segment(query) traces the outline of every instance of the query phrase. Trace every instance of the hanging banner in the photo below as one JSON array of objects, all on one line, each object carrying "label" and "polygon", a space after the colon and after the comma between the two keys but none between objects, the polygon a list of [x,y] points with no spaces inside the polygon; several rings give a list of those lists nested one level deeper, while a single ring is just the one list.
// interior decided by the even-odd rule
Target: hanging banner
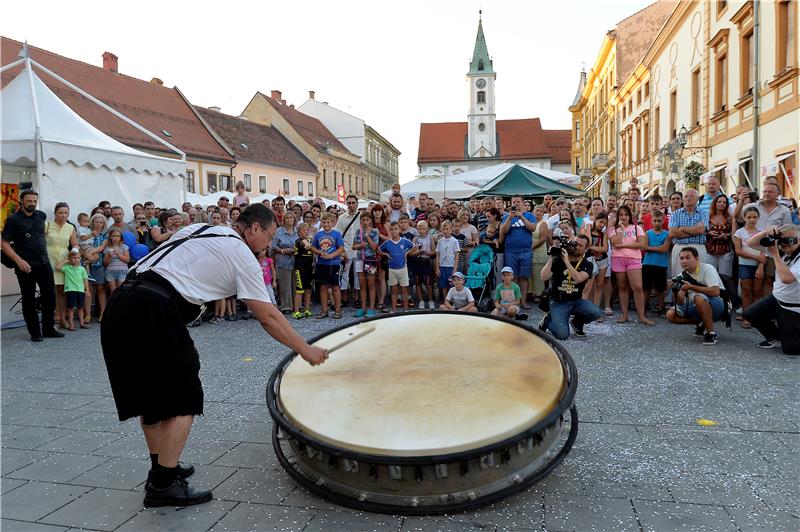
[{"label": "hanging banner", "polygon": [[19,196],[19,185],[17,184],[2,183],[0,186],[0,192],[1,196],[0,201],[0,231],[4,227],[4,223],[8,217],[16,212],[18,208]]},{"label": "hanging banner", "polygon": [[778,160],[770,163],[762,165],[761,168],[761,178],[768,177],[773,177],[777,175],[778,171]]},{"label": "hanging banner", "polygon": [[343,184],[339,184],[337,187],[337,201],[340,203],[345,203],[346,198],[345,195],[345,190]]}]

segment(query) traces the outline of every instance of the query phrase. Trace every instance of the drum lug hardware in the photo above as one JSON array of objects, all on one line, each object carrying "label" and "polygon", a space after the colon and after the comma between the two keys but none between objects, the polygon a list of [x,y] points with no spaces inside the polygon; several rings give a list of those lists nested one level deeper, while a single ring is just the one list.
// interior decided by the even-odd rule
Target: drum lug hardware
[{"label": "drum lug hardware", "polygon": [[504,449],[501,454],[501,463],[505,464],[510,462],[511,458],[510,451],[509,449]]},{"label": "drum lug hardware", "polygon": [[309,447],[306,447],[306,453],[309,458],[314,458],[316,454],[316,452],[313,448]]},{"label": "drum lug hardware", "polygon": [[325,480],[322,478],[318,478],[316,482],[316,485],[321,487],[325,485]]},{"label": "drum lug hardware", "polygon": [[524,454],[526,450],[526,446],[525,441],[520,441],[517,445],[517,451],[519,455],[523,455]]},{"label": "drum lug hardware", "polygon": [[411,506],[413,507],[417,507],[419,504],[419,500],[415,497],[414,496],[411,500]]},{"label": "drum lug hardware", "polygon": [[448,476],[448,464],[437,464],[435,467],[435,474],[436,478],[447,478]]},{"label": "drum lug hardware", "polygon": [[369,475],[370,479],[375,480],[378,478],[377,470],[377,466],[374,464],[370,464],[369,467]]},{"label": "drum lug hardware", "polygon": [[472,491],[468,493],[468,498],[473,501],[477,499],[477,496],[475,492],[473,491]]},{"label": "drum lug hardware", "polygon": [[402,478],[402,468],[399,466],[393,465],[389,465],[391,466],[388,466],[390,478],[394,480],[401,480]]},{"label": "drum lug hardware", "polygon": [[481,468],[485,469],[490,467],[494,467],[495,463],[493,452],[482,456],[481,455],[480,462]]},{"label": "drum lug hardware", "polygon": [[338,469],[338,461],[336,457],[332,455],[330,455],[328,459],[328,465],[329,469]]},{"label": "drum lug hardware", "polygon": [[515,474],[513,478],[513,482],[516,484],[518,484],[522,483],[522,478],[519,474]]},{"label": "drum lug hardware", "polygon": [[529,451],[532,451],[534,447],[534,438],[529,438],[526,443],[527,443],[527,447]]},{"label": "drum lug hardware", "polygon": [[415,479],[418,484],[421,484],[423,479],[422,467],[420,466],[415,466],[414,471]]},{"label": "drum lug hardware", "polygon": [[361,492],[358,497],[358,501],[362,502],[366,501],[367,497],[367,494],[363,492]]},{"label": "drum lug hardware", "polygon": [[345,471],[353,473],[357,473],[358,471],[358,462],[352,460],[346,459],[343,460]]},{"label": "drum lug hardware", "polygon": [[450,499],[450,495],[446,494],[439,496],[439,499],[442,504],[446,504]]}]

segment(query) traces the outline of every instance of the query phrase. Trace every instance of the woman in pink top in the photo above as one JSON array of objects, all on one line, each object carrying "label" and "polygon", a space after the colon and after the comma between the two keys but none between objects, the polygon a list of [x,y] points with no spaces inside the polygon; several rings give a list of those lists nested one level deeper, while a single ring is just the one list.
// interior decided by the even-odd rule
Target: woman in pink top
[{"label": "woman in pink top", "polygon": [[608,228],[607,236],[613,250],[611,261],[612,270],[615,274],[619,291],[619,300],[623,315],[617,320],[620,324],[628,321],[629,303],[629,289],[633,289],[634,301],[640,323],[647,325],[654,325],[654,322],[646,318],[644,309],[645,305],[642,278],[642,258],[641,251],[646,245],[646,235],[640,226],[634,223],[631,209],[624,205],[618,208],[615,223]]},{"label": "woman in pink top", "polygon": [[249,198],[246,194],[246,188],[244,182],[240,181],[236,184],[235,189],[237,193],[233,198],[233,204],[236,208],[249,203]]}]

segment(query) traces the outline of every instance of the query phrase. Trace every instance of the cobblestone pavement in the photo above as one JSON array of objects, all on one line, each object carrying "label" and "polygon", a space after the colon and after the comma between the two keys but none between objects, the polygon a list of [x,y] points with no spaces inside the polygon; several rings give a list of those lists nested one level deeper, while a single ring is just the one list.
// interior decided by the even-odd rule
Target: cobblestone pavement
[{"label": "cobblestone pavement", "polygon": [[[576,361],[580,378],[577,399],[581,419],[578,439],[570,455],[550,477],[522,494],[471,513],[425,518],[406,518],[360,513],[335,506],[306,493],[277,464],[270,443],[271,423],[265,406],[264,391],[268,375],[287,351],[265,335],[252,320],[203,326],[193,331],[204,366],[201,373],[206,393],[206,415],[197,420],[183,457],[198,467],[192,482],[214,490],[214,502],[189,508],[143,509],[143,482],[149,467],[147,450],[136,422],[118,422],[99,346],[99,328],[71,333],[64,339],[32,344],[22,328],[2,332],[2,530],[241,530],[258,529],[289,530],[800,530],[800,400],[800,359],[754,347],[759,335],[739,328],[721,331],[718,345],[704,348],[689,327],[668,326],[662,319],[655,328],[609,322],[587,326],[588,337],[565,342]],[[297,329],[308,338],[342,322],[310,319],[296,322]],[[143,349],[159,339],[132,330],[130,337],[119,340],[140,343]],[[713,420],[717,425],[700,426],[698,419]]]}]

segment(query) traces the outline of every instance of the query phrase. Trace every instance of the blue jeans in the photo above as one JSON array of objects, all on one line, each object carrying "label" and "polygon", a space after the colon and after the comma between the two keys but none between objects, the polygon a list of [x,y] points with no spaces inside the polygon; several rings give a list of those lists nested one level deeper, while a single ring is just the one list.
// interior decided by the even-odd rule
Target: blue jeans
[{"label": "blue jeans", "polygon": [[551,299],[550,304],[550,314],[547,323],[547,328],[558,340],[563,340],[569,337],[569,320],[571,315],[575,317],[575,322],[579,327],[596,320],[602,315],[602,311],[590,301],[581,299],[576,301],[556,302]]}]

